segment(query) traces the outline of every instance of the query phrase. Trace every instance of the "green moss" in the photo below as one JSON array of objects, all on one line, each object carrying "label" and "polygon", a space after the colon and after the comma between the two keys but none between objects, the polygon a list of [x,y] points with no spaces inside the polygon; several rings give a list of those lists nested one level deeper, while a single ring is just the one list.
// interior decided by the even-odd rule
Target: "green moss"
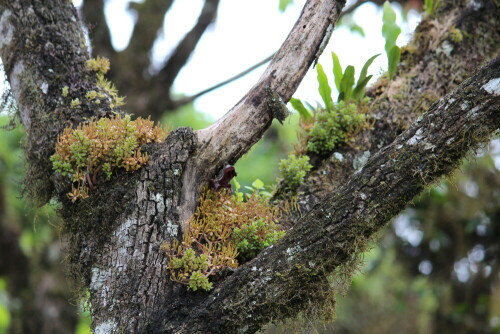
[{"label": "green moss", "polygon": [[78,107],[81,103],[79,99],[77,98],[76,98],[72,100],[70,104],[71,107],[74,108]]},{"label": "green moss", "polygon": [[100,74],[106,74],[110,67],[110,63],[108,59],[104,57],[98,56],[94,59],[91,59],[87,61],[86,66],[87,64],[87,68]]},{"label": "green moss", "polygon": [[291,192],[295,190],[303,181],[308,172],[311,170],[312,166],[309,162],[309,156],[300,156],[298,157],[294,154],[290,154],[287,159],[282,159],[279,164],[280,181],[285,192]]},{"label": "green moss", "polygon": [[461,30],[458,29],[454,27],[449,30],[449,36],[452,41],[457,44],[463,41],[463,35],[461,31]]},{"label": "green moss", "polygon": [[62,96],[65,97],[67,96],[69,92],[69,88],[68,86],[64,86],[62,89]]},{"label": "green moss", "polygon": [[239,253],[238,258],[242,261],[247,261],[257,256],[257,254],[265,248],[273,244],[284,236],[285,232],[278,229],[275,223],[266,224],[266,222],[262,219],[258,219],[250,224],[246,224],[238,228],[234,228],[232,237],[236,243],[236,247]]},{"label": "green moss", "polygon": [[162,247],[168,258],[168,267],[171,280],[185,285],[191,290],[210,290],[213,284],[209,282],[210,276],[216,275],[221,269],[238,267],[239,263],[247,261],[256,256],[260,251],[274,243],[284,235],[284,231],[276,223],[279,217],[277,208],[269,204],[266,198],[255,192],[244,202],[236,196],[221,192],[216,192],[209,190],[204,193],[196,212],[190,220],[188,231],[184,234],[181,242],[175,240],[171,243],[165,243]]},{"label": "green moss", "polygon": [[201,271],[197,270],[192,273],[189,280],[188,289],[195,291],[199,289],[202,289],[208,291],[212,289],[213,285],[213,283],[209,282],[208,277],[204,275]]},{"label": "green moss", "polygon": [[334,105],[331,111],[323,110],[319,110],[315,115],[315,122],[308,134],[307,150],[320,155],[326,155],[331,154],[334,148],[348,139],[349,135],[353,133],[366,123],[366,116],[362,113],[358,112],[358,104],[352,103],[347,103],[342,101]]}]

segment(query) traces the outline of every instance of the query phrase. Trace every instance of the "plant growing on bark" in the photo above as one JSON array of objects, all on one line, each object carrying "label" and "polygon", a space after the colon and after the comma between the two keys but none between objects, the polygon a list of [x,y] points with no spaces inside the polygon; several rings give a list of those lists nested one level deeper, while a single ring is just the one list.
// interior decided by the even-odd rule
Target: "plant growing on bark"
[{"label": "plant growing on bark", "polygon": [[341,101],[335,104],[331,110],[318,110],[315,114],[315,120],[314,125],[307,131],[307,151],[323,155],[331,154],[336,146],[347,141],[349,137],[355,133],[361,128],[366,125],[366,115],[358,110],[364,110],[363,104],[348,103]]},{"label": "plant growing on bark", "polygon": [[202,196],[196,212],[190,220],[188,230],[183,236],[182,241],[175,240],[171,243],[165,243],[162,247],[168,258],[168,266],[171,280],[186,285],[191,290],[195,291],[199,289],[210,290],[213,284],[209,281],[209,277],[215,275],[225,268],[237,268],[239,264],[247,261],[256,256],[261,250],[277,241],[285,234],[277,223],[279,216],[278,209],[270,205],[264,197],[254,193],[243,202],[239,196],[231,195],[224,190],[217,192],[213,190],[206,190]]},{"label": "plant growing on bark", "polygon": [[303,181],[305,177],[312,167],[312,166],[309,162],[309,157],[305,155],[303,156],[298,156],[294,154],[290,154],[286,159],[282,159],[279,164],[280,180],[282,186],[285,192],[292,191],[298,187]]},{"label": "plant growing on bark", "polygon": [[110,118],[93,119],[86,123],[80,123],[76,129],[66,128],[58,138],[55,150],[55,154],[50,157],[55,171],[70,178],[72,185],[72,191],[66,195],[73,201],[89,197],[89,190],[96,186],[99,176],[102,172],[106,180],[110,179],[114,170],[121,167],[127,171],[134,171],[138,169],[148,161],[148,155],[140,151],[140,146],[152,142],[161,142],[166,138],[167,130],[158,126],[148,119],[139,118],[132,121],[130,115],[122,116],[118,114]]}]

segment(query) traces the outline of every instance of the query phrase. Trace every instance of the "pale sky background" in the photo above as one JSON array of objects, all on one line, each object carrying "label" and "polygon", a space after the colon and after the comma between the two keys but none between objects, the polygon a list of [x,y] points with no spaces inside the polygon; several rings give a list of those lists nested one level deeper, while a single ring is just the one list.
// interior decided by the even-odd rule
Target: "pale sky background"
[{"label": "pale sky background", "polygon": [[[174,84],[174,91],[180,94],[192,95],[231,77],[268,57],[280,47],[299,15],[306,0],[297,0],[282,14],[278,8],[279,0],[220,0],[217,21],[207,29],[187,64],[181,71]],[[357,71],[356,78],[365,61],[370,57],[378,53],[382,54],[373,63],[368,74],[375,74],[373,80],[387,69],[387,62],[384,50],[384,40],[381,33],[382,23],[382,9],[371,3],[365,3],[354,13],[353,20],[365,30],[366,38],[351,32],[344,26],[335,29],[328,45],[319,60],[329,77],[334,90],[332,69],[331,50],[337,54],[344,69],[348,65],[354,65]],[[173,5],[165,19],[164,30],[154,48],[152,72],[160,65],[182,37],[190,30],[195,23],[203,5],[204,0],[177,0]],[[207,114],[211,119],[215,120],[223,115],[240,100],[243,96],[257,81],[266,68],[266,64],[242,78],[207,94],[194,102],[196,109]],[[119,50],[125,48],[130,38],[135,18],[132,12],[127,10],[128,0],[106,0],[106,16],[111,30],[113,46]],[[312,103],[322,100],[317,92],[316,70],[310,69],[294,96]],[[414,10],[409,12],[407,21],[403,21],[399,12],[399,4],[393,4],[397,14],[397,23],[403,28],[396,44],[401,46],[406,44],[420,19],[420,14]],[[82,0],[73,0],[74,5],[80,7]],[[4,83],[0,79],[0,90]]]},{"label": "pale sky background", "polygon": [[[297,0],[282,14],[278,9],[278,0],[221,0],[216,23],[209,27],[188,63],[180,73],[174,85],[175,92],[191,95],[220,82],[263,60],[277,50],[286,37],[299,15],[306,0]],[[359,71],[367,59],[378,52],[383,54],[372,64],[369,74],[379,74],[387,68],[384,50],[384,40],[381,33],[382,21],[382,10],[368,2],[355,12],[354,19],[364,30],[366,34],[364,38],[344,27],[335,30],[329,43],[320,60],[328,74],[332,72],[331,51],[335,51],[339,57],[343,67],[353,65]],[[203,0],[179,0],[174,3],[165,20],[164,31],[166,32],[156,44],[153,54],[154,64],[158,66],[182,37],[190,30],[196,21],[203,4]],[[254,85],[265,69],[265,65],[241,79],[199,98],[195,103],[195,108],[210,115],[214,119],[224,115]],[[112,32],[113,44],[119,50],[125,48],[132,31],[133,16],[127,10],[127,0],[108,0],[106,7],[107,18]],[[320,99],[317,89],[316,74],[314,70],[309,72],[294,96],[313,102]],[[420,15],[415,11],[410,11],[407,22],[404,22],[398,12],[397,22],[402,26],[403,31],[398,40],[398,45],[402,46],[408,41],[412,32],[420,20]],[[75,5],[79,5],[80,1],[74,1]]]}]

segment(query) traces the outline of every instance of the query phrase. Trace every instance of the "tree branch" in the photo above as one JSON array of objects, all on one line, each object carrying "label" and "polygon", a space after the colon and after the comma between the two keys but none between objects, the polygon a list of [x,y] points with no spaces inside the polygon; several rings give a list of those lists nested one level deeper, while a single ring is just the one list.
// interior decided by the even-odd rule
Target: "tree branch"
[{"label": "tree branch", "polygon": [[104,10],[104,0],[84,0],[82,7],[82,12],[84,20],[88,23],[89,34],[92,41],[93,51],[94,56],[99,55],[108,58],[114,64],[116,52],[112,45],[110,31],[106,21]]},{"label": "tree branch", "polygon": [[[53,190],[53,184],[50,178],[53,172],[50,157],[53,153],[56,139],[64,127],[76,124],[83,119],[95,116],[108,115],[110,111],[106,104],[98,105],[91,103],[83,103],[77,108],[69,108],[71,98],[79,98],[81,102],[86,100],[85,95],[89,90],[97,90],[94,76],[86,68],[86,62],[89,58],[81,25],[76,10],[70,2],[62,1],[38,2],[10,1],[0,7],[0,53],[13,95],[16,101],[20,118],[27,132],[26,152],[28,165],[26,180],[28,193],[40,206],[49,200]],[[62,90],[66,85],[70,94],[65,100],[62,96]]]},{"label": "tree branch", "polygon": [[153,119],[159,119],[166,109],[173,109],[178,105],[172,99],[170,95],[171,88],[176,78],[180,71],[187,62],[190,56],[207,28],[214,20],[216,16],[220,0],[206,0],[197,21],[195,25],[185,36],[179,43],[173,53],[157,75],[153,78],[152,83],[156,88],[148,104],[147,110]]},{"label": "tree branch", "polygon": [[[281,319],[285,316],[295,316],[297,312],[304,309],[309,300],[318,300],[318,288],[324,288],[324,277],[334,270],[348,271],[349,268],[340,268],[363,251],[368,240],[409,203],[416,195],[443,175],[447,175],[457,168],[469,151],[488,141],[492,133],[500,128],[500,58],[497,58],[450,94],[438,101],[418,120],[392,143],[370,158],[367,164],[341,187],[326,196],[323,201],[304,216],[292,230],[277,244],[263,252],[255,259],[238,269],[208,296],[202,304],[184,317],[178,315],[165,318],[165,331],[175,333],[217,332],[232,333],[253,333],[272,319]],[[184,320],[176,322],[173,318]]]},{"label": "tree branch", "polygon": [[125,58],[129,59],[129,64],[133,65],[136,78],[139,79],[143,77],[143,73],[148,67],[150,63],[150,53],[154,43],[158,36],[158,32],[162,27],[165,15],[173,3],[173,0],[147,0],[142,3],[132,3],[130,4],[137,13],[138,18],[134,28],[130,42],[126,49],[123,52]]},{"label": "tree branch", "polygon": [[251,72],[270,61],[273,58],[274,54],[273,54],[258,63],[231,77],[213,86],[203,90],[191,96],[186,97],[181,99],[172,101],[172,108],[174,109],[192,102],[198,98],[210,92],[241,78],[242,77]]},{"label": "tree branch", "polygon": [[[372,155],[391,142],[440,97],[450,92],[487,59],[491,59],[497,55],[498,49],[494,41],[500,37],[494,27],[498,25],[494,4],[486,0],[478,6],[446,6],[447,2],[441,3],[447,8],[434,19],[424,18],[415,31],[414,37],[407,46],[403,47],[403,51],[397,77],[390,83],[382,76],[370,89],[368,93],[372,99],[369,108],[375,126],[360,133],[350,142],[335,148],[333,152],[340,154],[341,160],[327,156],[317,156],[310,154],[311,161],[315,168],[306,179],[298,190],[297,202],[300,206],[301,212],[307,212],[329,192],[341,186],[346,180],[360,166],[353,161],[362,161],[364,157]],[[450,33],[453,29],[459,29],[464,36],[485,36],[481,41],[465,37],[460,43],[454,42]],[[292,212],[290,220],[292,222],[299,212]],[[441,52],[446,47],[451,48],[449,53]],[[470,50],[475,50],[473,55]]]},{"label": "tree branch", "polygon": [[187,212],[193,212],[195,205],[191,197],[193,193],[198,193],[198,185],[221,169],[224,164],[235,162],[257,142],[283,107],[293,94],[318,53],[321,44],[329,27],[335,24],[340,14],[344,1],[329,0],[325,1],[309,0],[305,5],[299,18],[285,41],[256,85],[247,93],[244,98],[222,118],[208,128],[197,132],[200,141],[196,162],[190,163],[184,175],[184,181],[183,198],[185,207],[182,211],[186,213],[182,220],[188,219]]}]

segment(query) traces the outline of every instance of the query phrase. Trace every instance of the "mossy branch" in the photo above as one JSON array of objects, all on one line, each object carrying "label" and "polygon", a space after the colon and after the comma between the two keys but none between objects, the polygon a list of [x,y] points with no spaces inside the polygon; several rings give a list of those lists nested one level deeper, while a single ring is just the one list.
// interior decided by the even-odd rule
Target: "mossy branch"
[{"label": "mossy branch", "polygon": [[[191,316],[180,322],[168,324],[167,331],[175,328],[177,333],[186,333],[218,331],[229,333],[243,332],[252,333],[270,320],[293,316],[305,308],[309,300],[314,300],[322,277],[354,258],[359,251],[364,249],[368,239],[378,231],[416,195],[426,187],[456,169],[469,151],[488,141],[492,133],[500,128],[500,59],[496,59],[472,78],[463,83],[452,93],[440,100],[394,142],[372,157],[360,172],[353,175],[346,184],[327,196],[322,203],[313,209],[279,242],[272,248],[260,254],[251,264],[241,267],[220,286],[197,308],[191,312]],[[205,320],[205,314],[210,314],[213,320],[208,324]],[[341,273],[351,268],[343,268]]]}]

